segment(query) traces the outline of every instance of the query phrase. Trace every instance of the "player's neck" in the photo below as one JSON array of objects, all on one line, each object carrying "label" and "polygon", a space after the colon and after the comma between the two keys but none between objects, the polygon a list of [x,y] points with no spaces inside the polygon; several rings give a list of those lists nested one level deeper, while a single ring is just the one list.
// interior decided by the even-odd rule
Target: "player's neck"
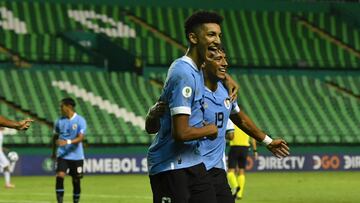
[{"label": "player's neck", "polygon": [[69,120],[70,119],[74,116],[75,112],[73,111],[69,112],[66,114],[66,116]]},{"label": "player's neck", "polygon": [[205,86],[213,92],[215,92],[216,91],[218,86],[217,81],[217,80],[211,78],[211,76],[204,74],[205,84]]},{"label": "player's neck", "polygon": [[196,49],[190,47],[187,51],[185,55],[192,59],[193,61],[196,65],[198,69],[200,69],[202,64],[203,64],[204,61],[200,59],[200,57],[197,51],[196,50]]}]

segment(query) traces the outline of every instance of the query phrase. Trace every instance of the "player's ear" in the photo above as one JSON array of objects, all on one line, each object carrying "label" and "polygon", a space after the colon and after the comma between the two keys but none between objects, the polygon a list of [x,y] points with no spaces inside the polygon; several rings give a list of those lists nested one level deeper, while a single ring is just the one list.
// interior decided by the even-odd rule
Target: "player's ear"
[{"label": "player's ear", "polygon": [[192,32],[188,34],[188,37],[191,44],[197,44],[198,42],[198,38],[196,34],[197,33]]}]

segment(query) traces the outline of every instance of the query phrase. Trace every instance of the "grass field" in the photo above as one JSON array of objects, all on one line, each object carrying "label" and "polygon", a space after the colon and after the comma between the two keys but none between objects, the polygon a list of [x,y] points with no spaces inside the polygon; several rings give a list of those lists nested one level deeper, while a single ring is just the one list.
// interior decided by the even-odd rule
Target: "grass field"
[{"label": "grass field", "polygon": [[[247,184],[244,199],[236,202],[257,203],[356,203],[360,202],[360,172],[316,172],[294,173],[247,173]],[[144,175],[123,175],[109,176],[86,176],[83,180],[83,184],[81,200],[82,203],[148,203],[152,202],[151,193],[148,177]],[[16,185],[15,189],[9,190],[1,189],[0,194],[0,203],[55,203],[54,185],[55,177],[42,177],[13,177],[13,181]],[[72,202],[72,188],[69,177],[65,182],[65,202]]]}]

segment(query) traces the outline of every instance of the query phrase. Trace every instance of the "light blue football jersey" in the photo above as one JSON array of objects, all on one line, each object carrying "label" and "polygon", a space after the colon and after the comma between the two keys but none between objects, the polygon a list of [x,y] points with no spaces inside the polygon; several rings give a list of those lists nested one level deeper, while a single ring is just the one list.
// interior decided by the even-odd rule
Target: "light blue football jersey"
[{"label": "light blue football jersey", "polygon": [[168,104],[169,108],[160,119],[161,127],[154,140],[149,148],[147,157],[149,174],[152,175],[166,171],[190,167],[198,164],[202,162],[202,158],[197,149],[198,140],[186,142],[178,142],[173,139],[171,131],[171,117],[178,114],[189,114],[189,125],[193,127],[203,127],[203,113],[201,109],[201,105],[204,93],[204,84],[203,73],[189,57],[184,56],[173,62],[169,69],[167,77],[160,99]]},{"label": "light blue football jersey", "polygon": [[231,103],[229,98],[227,89],[223,85],[221,82],[218,82],[218,86],[217,91],[213,92],[209,89],[205,87],[204,102],[203,106],[204,110],[204,118],[205,122],[215,124],[218,128],[218,135],[216,139],[212,140],[204,138],[200,141],[199,150],[203,157],[203,161],[207,169],[208,170],[212,168],[218,168],[225,169],[226,166],[225,161],[225,155],[226,139],[225,139],[227,124],[231,113],[239,113],[240,109],[237,104],[237,102]]},{"label": "light blue football jersey", "polygon": [[[71,119],[69,119],[66,117],[61,117],[55,122],[54,131],[57,134],[59,134],[59,139],[61,139],[65,140],[69,139],[71,140],[76,138],[78,134],[82,134],[85,135],[86,127],[86,123],[85,119],[81,116],[75,113]],[[59,146],[57,150],[57,157],[60,158],[68,160],[83,160],[84,158],[84,154],[82,142],[75,144],[68,144],[64,146]]]}]

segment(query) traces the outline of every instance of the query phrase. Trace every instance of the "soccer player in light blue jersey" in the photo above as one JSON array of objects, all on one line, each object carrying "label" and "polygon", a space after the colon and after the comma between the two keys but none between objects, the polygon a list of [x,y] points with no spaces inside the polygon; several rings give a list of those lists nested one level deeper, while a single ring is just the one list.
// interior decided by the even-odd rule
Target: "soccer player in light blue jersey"
[{"label": "soccer player in light blue jersey", "polygon": [[84,154],[82,142],[84,138],[86,129],[86,122],[84,118],[76,113],[74,109],[76,105],[74,100],[71,98],[63,98],[60,103],[60,107],[62,116],[55,122],[54,128],[53,151],[52,157],[55,157],[55,144],[57,145],[56,160],[56,191],[57,203],[63,203],[64,188],[64,184],[63,184],[66,173],[69,169],[69,175],[73,176],[72,177],[73,191],[73,202],[78,203],[80,199],[80,195],[81,189],[80,180],[83,176],[83,168]]},{"label": "soccer player in light blue jersey", "polygon": [[[185,25],[185,31],[189,44],[189,48],[186,55],[174,61],[170,66],[167,77],[160,99],[168,105],[168,109],[164,113],[159,120],[160,128],[155,138],[148,151],[148,165],[150,181],[153,194],[153,202],[159,203],[166,202],[175,202],[188,203],[191,197],[195,202],[216,202],[215,193],[210,180],[207,174],[205,166],[202,162],[202,157],[197,149],[198,145],[198,139],[205,137],[216,137],[217,133],[217,128],[214,124],[204,125],[203,120],[203,113],[201,110],[204,91],[204,83],[202,71],[200,67],[204,63],[207,50],[216,49],[220,43],[221,31],[220,25],[222,21],[222,17],[215,13],[211,12],[200,11],[195,13],[186,20]],[[146,130],[153,126],[147,122]]]},{"label": "soccer player in light blue jersey", "polygon": [[281,139],[276,139],[272,140],[256,126],[246,114],[242,112],[236,102],[231,102],[226,89],[221,81],[225,76],[228,64],[223,50],[219,49],[214,55],[212,61],[208,61],[203,68],[205,81],[205,94],[203,106],[204,112],[204,120],[208,123],[215,123],[218,129],[218,136],[214,139],[204,139],[201,141],[198,149],[203,157],[203,161],[211,177],[216,193],[217,202],[226,203],[230,203],[234,202],[234,197],[231,192],[227,179],[225,157],[226,138],[225,140],[227,123],[229,118],[240,128],[248,132],[250,136],[261,142],[268,139],[267,144],[269,150],[275,155],[279,157],[283,157],[288,155],[288,148],[285,141]]}]

